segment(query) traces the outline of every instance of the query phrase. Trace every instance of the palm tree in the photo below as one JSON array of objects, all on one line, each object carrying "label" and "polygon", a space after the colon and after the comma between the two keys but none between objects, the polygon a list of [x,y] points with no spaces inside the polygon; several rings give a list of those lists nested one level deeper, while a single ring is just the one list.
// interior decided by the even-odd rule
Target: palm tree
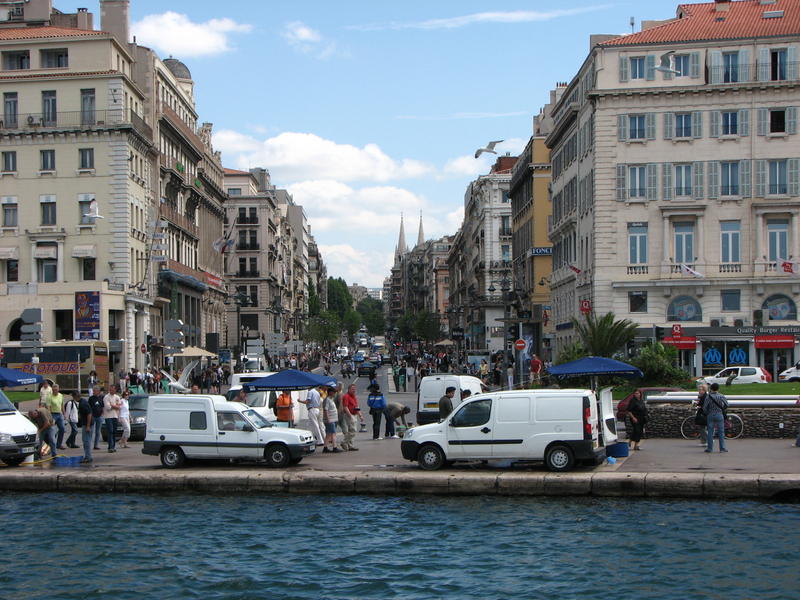
[{"label": "palm tree", "polygon": [[573,320],[573,325],[589,355],[611,358],[626,347],[627,343],[633,340],[636,335],[638,325],[628,319],[616,320],[614,313],[610,312],[600,317],[596,317],[592,311],[585,315],[585,321]]}]

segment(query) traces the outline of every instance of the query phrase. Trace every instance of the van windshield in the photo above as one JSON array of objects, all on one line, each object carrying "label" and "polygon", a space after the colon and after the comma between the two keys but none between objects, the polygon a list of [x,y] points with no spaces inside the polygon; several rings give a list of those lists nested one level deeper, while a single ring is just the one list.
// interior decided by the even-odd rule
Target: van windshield
[{"label": "van windshield", "polygon": [[14,412],[15,408],[11,402],[5,394],[0,390],[0,412]]},{"label": "van windshield", "polygon": [[258,413],[251,409],[243,411],[243,413],[252,424],[257,428],[263,428],[272,427],[272,425]]}]

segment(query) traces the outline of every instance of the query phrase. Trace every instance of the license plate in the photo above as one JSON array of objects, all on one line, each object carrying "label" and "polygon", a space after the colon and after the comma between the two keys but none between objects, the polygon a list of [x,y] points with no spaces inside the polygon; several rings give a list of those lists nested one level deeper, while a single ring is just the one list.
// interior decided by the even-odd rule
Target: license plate
[{"label": "license plate", "polygon": [[427,408],[431,408],[438,409],[439,406],[438,403],[425,403],[424,407],[427,409]]},{"label": "license plate", "polygon": [[35,448],[33,447],[25,447],[21,448],[21,453],[25,454],[32,453],[34,452]]}]

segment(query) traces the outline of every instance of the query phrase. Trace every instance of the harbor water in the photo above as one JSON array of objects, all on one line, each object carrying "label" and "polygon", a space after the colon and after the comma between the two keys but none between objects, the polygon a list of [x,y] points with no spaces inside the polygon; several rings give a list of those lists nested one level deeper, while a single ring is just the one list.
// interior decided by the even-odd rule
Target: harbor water
[{"label": "harbor water", "polygon": [[17,600],[57,599],[205,599],[510,598],[653,599],[785,600],[800,598],[797,564],[800,506],[751,502],[716,502],[541,498],[302,496],[247,497],[45,494],[1,494],[3,562],[0,566],[0,597]]}]

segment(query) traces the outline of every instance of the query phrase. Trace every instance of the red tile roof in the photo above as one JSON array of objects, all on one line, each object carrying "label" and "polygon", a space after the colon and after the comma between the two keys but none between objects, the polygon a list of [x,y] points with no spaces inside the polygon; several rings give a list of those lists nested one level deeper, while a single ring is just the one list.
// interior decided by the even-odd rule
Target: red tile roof
[{"label": "red tile roof", "polygon": [[107,70],[103,71],[92,71],[86,72],[80,71],[76,71],[33,73],[27,73],[24,71],[17,71],[7,72],[0,74],[0,80],[8,80],[29,79],[46,78],[50,79],[57,78],[69,78],[118,74],[122,74],[118,71],[114,70]]},{"label": "red tile roof", "polygon": [[[638,33],[617,37],[602,43],[601,46],[620,46],[687,42],[707,40],[729,40],[749,38],[781,37],[800,34],[800,0],[778,0],[770,4],[761,4],[759,0],[740,0],[727,2],[710,2],[694,4],[683,4],[678,6],[678,18]],[[783,16],[778,18],[764,18],[763,13],[783,10]],[[718,10],[718,4],[729,4],[728,10]]]},{"label": "red tile roof", "polygon": [[248,176],[252,174],[248,171],[234,170],[235,169],[224,168],[223,170],[225,175],[246,175]]},{"label": "red tile roof", "polygon": [[47,26],[43,27],[4,28],[0,28],[0,40],[15,40],[56,38],[71,37],[91,37],[108,36],[108,32],[93,30],[84,30],[75,28],[55,27]]}]

